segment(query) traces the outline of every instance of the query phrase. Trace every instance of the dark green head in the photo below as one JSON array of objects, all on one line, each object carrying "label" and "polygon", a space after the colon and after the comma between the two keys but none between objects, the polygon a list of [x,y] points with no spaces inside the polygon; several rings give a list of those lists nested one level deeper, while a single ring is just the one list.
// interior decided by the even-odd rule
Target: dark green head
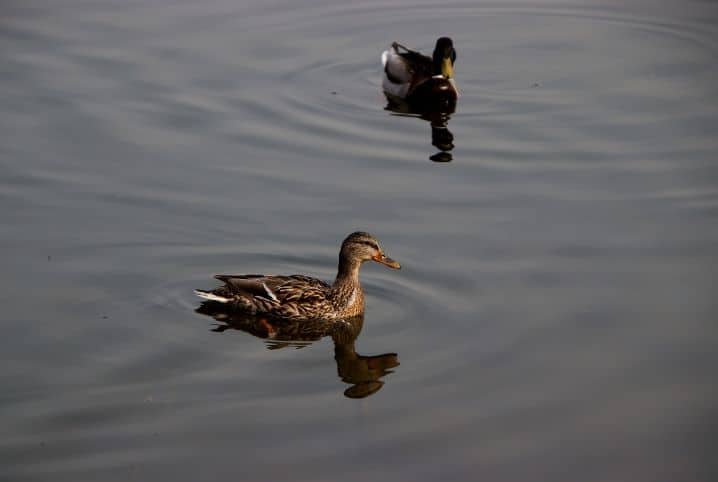
[{"label": "dark green head", "polygon": [[433,75],[441,75],[448,79],[454,78],[453,68],[456,58],[456,52],[453,46],[452,40],[448,37],[442,37],[437,40],[432,57],[433,65]]}]

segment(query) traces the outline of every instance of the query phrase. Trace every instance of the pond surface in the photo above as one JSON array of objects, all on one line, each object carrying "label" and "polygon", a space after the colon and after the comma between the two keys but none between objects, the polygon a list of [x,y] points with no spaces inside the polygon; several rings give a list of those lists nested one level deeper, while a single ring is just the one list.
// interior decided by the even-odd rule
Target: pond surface
[{"label": "pond surface", "polygon": [[[0,20],[0,173],[1,323],[0,480],[163,480],[425,481],[446,480],[654,481],[711,480],[718,468],[707,452],[716,431],[718,212],[718,47],[716,3],[699,1],[567,2],[353,2],[344,6],[322,1],[71,1],[8,3]],[[339,244],[348,233],[361,229],[373,233],[404,269],[395,272],[373,263],[362,270],[368,309],[346,340],[322,331],[309,340],[265,340],[200,314],[192,289],[214,287],[213,273],[302,273],[333,280]],[[453,149],[432,146],[432,123],[385,110],[379,55],[394,40],[428,53],[440,35],[451,35],[457,48],[456,78],[462,96],[446,126],[453,135]]]}]

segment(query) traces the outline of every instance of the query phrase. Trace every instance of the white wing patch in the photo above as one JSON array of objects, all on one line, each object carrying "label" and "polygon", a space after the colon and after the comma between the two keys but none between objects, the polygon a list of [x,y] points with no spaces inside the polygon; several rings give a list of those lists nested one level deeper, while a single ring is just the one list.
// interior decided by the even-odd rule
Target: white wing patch
[{"label": "white wing patch", "polygon": [[227,303],[231,301],[231,299],[224,297],[216,295],[210,292],[199,290],[194,290],[194,293],[201,298],[222,303]]},{"label": "white wing patch", "polygon": [[279,302],[278,298],[276,296],[273,292],[274,291],[270,290],[268,286],[263,281],[262,285],[266,293],[272,301]]}]

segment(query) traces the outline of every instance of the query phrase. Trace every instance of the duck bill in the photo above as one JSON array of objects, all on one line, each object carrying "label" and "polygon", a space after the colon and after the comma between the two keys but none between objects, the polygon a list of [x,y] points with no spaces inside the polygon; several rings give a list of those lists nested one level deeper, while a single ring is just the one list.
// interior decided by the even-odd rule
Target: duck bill
[{"label": "duck bill", "polygon": [[374,257],[373,256],[373,260],[381,264],[383,264],[393,269],[400,269],[401,265],[396,261],[382,254],[383,255],[378,255]]},{"label": "duck bill", "polygon": [[441,70],[442,75],[447,79],[452,79],[454,76],[453,66],[452,62],[450,58],[446,57],[447,58],[442,59]]}]

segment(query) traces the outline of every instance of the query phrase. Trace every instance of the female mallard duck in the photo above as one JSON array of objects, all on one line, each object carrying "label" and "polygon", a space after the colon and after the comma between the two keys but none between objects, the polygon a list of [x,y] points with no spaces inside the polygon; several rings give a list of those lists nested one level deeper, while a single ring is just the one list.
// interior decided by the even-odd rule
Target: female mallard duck
[{"label": "female mallard duck", "polygon": [[224,285],[211,291],[195,290],[195,294],[205,299],[225,304],[230,308],[253,314],[262,314],[295,321],[321,318],[326,319],[334,319],[353,316],[364,312],[364,296],[359,279],[359,270],[363,262],[371,260],[399,270],[400,264],[386,256],[373,236],[363,232],[356,232],[351,234],[343,241],[339,256],[338,274],[332,286],[320,280],[302,275],[281,276],[252,274],[248,275],[215,275]]},{"label": "female mallard duck", "polygon": [[384,91],[390,95],[409,102],[447,102],[452,103],[456,101],[458,93],[454,79],[453,71],[456,55],[452,40],[447,37],[442,37],[437,40],[432,57],[428,57],[418,52],[409,49],[395,42],[381,55],[385,73],[382,85]]}]

